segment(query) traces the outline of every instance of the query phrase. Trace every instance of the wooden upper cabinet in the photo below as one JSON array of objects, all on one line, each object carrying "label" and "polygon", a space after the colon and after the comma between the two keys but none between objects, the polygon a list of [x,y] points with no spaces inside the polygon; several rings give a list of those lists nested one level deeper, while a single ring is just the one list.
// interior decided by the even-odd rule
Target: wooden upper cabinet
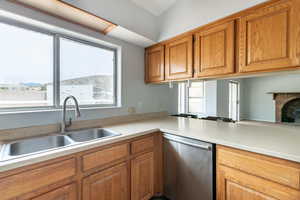
[{"label": "wooden upper cabinet", "polygon": [[129,196],[129,187],[127,167],[125,163],[119,165],[100,172],[95,174],[88,177],[83,180],[83,200],[128,200]]},{"label": "wooden upper cabinet", "polygon": [[146,83],[157,82],[163,81],[165,76],[164,73],[165,73],[164,62],[164,46],[162,45],[157,45],[146,49],[145,52],[145,81]]},{"label": "wooden upper cabinet", "polygon": [[149,200],[154,194],[154,153],[152,152],[148,152],[150,153],[147,153],[137,157],[131,161],[131,200]]},{"label": "wooden upper cabinet", "polygon": [[71,184],[57,189],[42,195],[34,198],[31,200],[75,200],[77,199],[77,195],[76,186],[75,184]]},{"label": "wooden upper cabinet", "polygon": [[172,80],[181,79],[192,78],[193,76],[193,36],[187,36],[180,39],[172,41],[166,44],[165,51],[165,62],[166,80]]},{"label": "wooden upper cabinet", "polygon": [[264,71],[269,71],[273,69],[291,67],[299,64],[299,60],[297,58],[297,44],[300,38],[299,31],[299,2],[298,0],[283,0],[259,9],[247,15],[240,18],[239,29],[239,72]]},{"label": "wooden upper cabinet", "polygon": [[203,31],[199,32],[195,34],[195,52],[194,56],[195,70],[195,77],[207,76],[211,76],[227,74],[233,73],[235,69],[234,55],[235,47],[235,32],[234,21],[232,21],[227,23],[218,25]]}]

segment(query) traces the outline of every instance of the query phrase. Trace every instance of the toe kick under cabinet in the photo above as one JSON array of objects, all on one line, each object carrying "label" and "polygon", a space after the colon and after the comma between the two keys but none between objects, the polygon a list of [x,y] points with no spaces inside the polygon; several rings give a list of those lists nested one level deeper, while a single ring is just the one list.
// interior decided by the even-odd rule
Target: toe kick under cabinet
[{"label": "toe kick under cabinet", "polygon": [[162,193],[162,137],[160,133],[151,134],[111,144],[70,155],[39,163],[7,171],[0,173],[0,200],[108,200],[147,200],[157,193]]}]

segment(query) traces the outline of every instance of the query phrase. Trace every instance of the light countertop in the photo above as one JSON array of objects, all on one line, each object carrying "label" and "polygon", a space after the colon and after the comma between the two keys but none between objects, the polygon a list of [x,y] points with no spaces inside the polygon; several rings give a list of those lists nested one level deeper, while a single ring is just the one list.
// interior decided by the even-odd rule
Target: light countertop
[{"label": "light countertop", "polygon": [[137,122],[126,124],[115,125],[107,128],[111,129],[111,130],[125,134],[130,133],[135,133],[159,129],[160,131],[212,143],[223,145],[262,154],[276,157],[293,161],[300,162],[300,126],[293,126],[262,123],[228,123],[204,120],[183,118],[179,117],[167,117],[158,119]]},{"label": "light countertop", "polygon": [[50,151],[43,153],[12,160],[0,162],[0,172],[51,159],[108,144],[158,131],[164,132],[208,142],[227,146],[262,154],[293,161],[300,162],[300,126],[288,126],[272,124],[248,123],[231,123],[219,122],[196,119],[192,119],[177,117],[162,117],[154,119],[135,121],[136,122],[124,123],[103,127],[123,135],[101,140],[97,140]]}]

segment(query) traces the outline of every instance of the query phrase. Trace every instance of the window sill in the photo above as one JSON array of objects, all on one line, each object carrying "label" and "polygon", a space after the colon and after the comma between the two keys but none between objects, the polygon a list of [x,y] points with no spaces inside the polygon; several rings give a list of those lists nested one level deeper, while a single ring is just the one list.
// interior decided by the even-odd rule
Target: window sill
[{"label": "window sill", "polygon": [[[29,109],[14,109],[8,110],[10,109],[4,110],[6,109],[0,110],[0,115],[18,114],[33,113],[38,113],[55,112],[62,112],[62,108],[31,108]],[[115,109],[122,108],[122,106],[121,105],[117,105],[115,106],[110,106],[104,107],[99,106],[89,107],[80,107],[80,110],[91,110],[108,109]],[[68,107],[67,110],[75,110],[75,108],[73,107]]]}]

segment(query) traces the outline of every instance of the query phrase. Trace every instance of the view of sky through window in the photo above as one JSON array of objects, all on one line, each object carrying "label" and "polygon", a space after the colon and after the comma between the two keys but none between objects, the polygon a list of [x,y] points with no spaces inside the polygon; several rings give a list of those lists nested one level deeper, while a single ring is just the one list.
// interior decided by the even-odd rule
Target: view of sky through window
[{"label": "view of sky through window", "polygon": [[52,105],[53,103],[52,99],[48,99],[47,96],[45,85],[53,82],[53,38],[47,35],[4,24],[0,23],[0,42],[1,46],[0,50],[1,60],[0,87],[0,107],[11,107],[46,106]]},{"label": "view of sky through window", "polygon": [[[19,108],[30,107],[59,106],[67,96],[72,95],[78,99],[80,105],[92,105],[99,104],[110,105],[115,104],[115,50],[107,49],[99,45],[74,39],[67,39],[58,34],[59,45],[54,44],[55,34],[47,34],[2,23],[0,23],[0,47],[1,63],[0,84],[0,108]],[[58,65],[59,77],[54,71],[54,52],[59,52]],[[56,84],[60,86],[58,91],[54,86]],[[54,83],[54,75],[56,80],[60,80]],[[55,103],[57,98],[59,103]]]},{"label": "view of sky through window", "polygon": [[75,95],[81,105],[98,104],[113,104],[114,102],[113,80],[114,76],[114,52],[112,51],[88,45],[74,41],[62,38],[60,41],[60,86],[60,96],[61,102],[69,95]]}]

